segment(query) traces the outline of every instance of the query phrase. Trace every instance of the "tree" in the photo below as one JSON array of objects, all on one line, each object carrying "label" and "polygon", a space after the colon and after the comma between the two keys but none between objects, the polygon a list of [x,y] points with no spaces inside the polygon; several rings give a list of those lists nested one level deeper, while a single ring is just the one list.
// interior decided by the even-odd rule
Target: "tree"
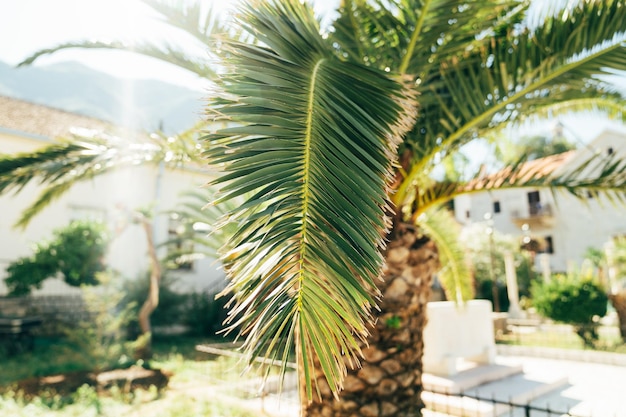
[{"label": "tree", "polygon": [[577,149],[575,145],[562,136],[559,136],[551,139],[543,136],[522,137],[518,142],[507,141],[498,144],[498,148],[496,151],[499,155],[499,159],[505,164],[512,164],[519,160],[520,155],[526,155],[528,160],[533,160]]},{"label": "tree", "polygon": [[21,258],[11,263],[7,268],[7,277],[5,281],[10,295],[15,296],[27,295],[35,288],[40,288],[44,280],[60,275],[67,284],[76,287],[83,285],[93,285],[97,284],[96,274],[105,270],[104,258],[108,243],[108,237],[105,228],[101,223],[88,221],[73,221],[68,225],[53,231],[53,236],[51,240],[37,244],[33,255]]},{"label": "tree", "polygon": [[617,237],[610,243],[605,252],[604,260],[608,268],[609,298],[618,315],[619,325],[621,338],[626,342],[626,247],[626,238],[622,237]]},{"label": "tree", "polygon": [[[244,10],[242,23],[263,47],[229,41],[223,44],[225,73],[220,84],[225,93],[213,102],[216,120],[229,120],[235,126],[207,136],[209,159],[226,168],[218,183],[223,185],[224,200],[250,191],[254,195],[232,215],[242,220],[231,249],[223,258],[232,278],[231,289],[237,294],[241,325],[251,353],[286,358],[288,346],[294,343],[301,373],[315,381],[305,394],[314,401],[306,409],[307,415],[420,415],[421,335],[432,275],[438,266],[434,246],[420,229],[431,208],[464,191],[542,182],[573,189],[573,177],[552,178],[535,170],[531,177],[519,175],[522,165],[513,168],[502,183],[478,179],[467,185],[432,181],[428,175],[439,159],[479,136],[531,113],[544,113],[558,105],[561,112],[585,104],[622,112],[620,99],[598,75],[625,68],[623,38],[624,12],[617,2],[587,2],[547,18],[534,29],[525,18],[530,4],[514,1],[484,2],[424,1],[344,1],[331,33],[322,36],[309,10],[292,2],[266,2]],[[367,319],[376,295],[382,295],[374,324]],[[598,178],[579,181],[575,184],[593,188],[602,183]],[[599,16],[603,30],[586,22],[592,16]],[[377,279],[384,256],[383,282]],[[332,398],[342,387],[340,402]],[[418,117],[413,102],[417,99],[420,104]],[[360,360],[361,368],[348,370]],[[387,242],[383,256],[377,251]],[[389,214],[390,224],[380,219]],[[361,351],[365,339],[370,346]]]},{"label": "tree", "polygon": [[[468,258],[470,259],[477,289],[477,298],[493,300],[492,281],[494,277],[505,277],[505,255],[508,251],[513,256],[520,295],[529,296],[530,285],[535,275],[529,254],[520,251],[520,242],[516,238],[499,233],[495,230],[491,231],[493,235],[488,234],[485,225],[475,224],[464,228],[460,235],[460,239],[467,252]],[[503,312],[508,310],[509,301],[506,289],[506,282],[501,282],[496,280],[500,305]]]},{"label": "tree", "polygon": [[[286,359],[293,345],[304,380],[305,398],[323,397],[304,407],[309,415],[420,415],[422,333],[431,280],[440,263],[434,240],[443,254],[452,254],[444,239],[449,236],[429,221],[445,212],[436,209],[459,193],[513,186],[546,186],[564,189],[580,196],[588,190],[604,192],[622,202],[623,167],[616,162],[595,161],[602,169],[593,178],[568,175],[557,176],[523,164],[515,164],[495,182],[481,177],[469,182],[435,181],[429,175],[440,160],[475,139],[528,116],[595,108],[624,119],[623,99],[601,76],[626,69],[624,50],[625,11],[617,1],[587,1],[533,21],[532,4],[518,1],[383,0],[343,0],[331,33],[322,33],[309,7],[293,2],[274,0],[243,8],[238,26],[249,32],[249,42],[225,38],[220,41],[222,75],[217,82],[223,92],[212,100],[213,121],[226,121],[230,126],[207,136],[207,157],[227,172],[218,180],[223,194],[214,204],[242,195],[250,196],[229,215],[238,226],[222,258],[232,279],[230,287],[236,299],[232,324],[242,328],[250,354]],[[0,160],[0,189],[12,167]],[[43,172],[21,165],[23,179]],[[341,390],[342,402],[332,399]],[[383,258],[387,264],[379,280]],[[376,306],[377,321],[369,313]],[[361,362],[361,369],[348,369]],[[458,279],[452,289],[461,289]]]}]

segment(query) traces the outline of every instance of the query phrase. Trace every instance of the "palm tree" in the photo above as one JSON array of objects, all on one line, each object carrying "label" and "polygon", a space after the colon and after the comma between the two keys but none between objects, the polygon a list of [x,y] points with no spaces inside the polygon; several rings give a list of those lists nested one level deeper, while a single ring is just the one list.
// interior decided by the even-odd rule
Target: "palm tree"
[{"label": "palm tree", "polygon": [[[247,200],[230,213],[229,220],[239,225],[222,257],[231,278],[230,289],[237,297],[231,324],[242,329],[250,354],[286,359],[294,345],[303,379],[304,398],[314,400],[303,408],[308,415],[420,415],[422,333],[432,277],[439,267],[440,256],[455,257],[443,225],[434,221],[443,212],[436,209],[459,193],[505,186],[549,186],[575,192],[604,190],[617,199],[622,198],[623,166],[606,164],[594,178],[554,177],[539,169],[523,176],[524,165],[514,166],[504,181],[437,182],[430,175],[439,161],[456,153],[462,145],[524,117],[593,108],[624,119],[623,99],[601,76],[626,69],[624,49],[626,12],[617,1],[587,1],[538,19],[529,2],[509,0],[488,1],[418,0],[343,0],[331,33],[322,33],[309,7],[298,2],[272,0],[242,9],[239,27],[247,30],[251,39],[246,42],[225,38],[220,42],[223,73],[217,81],[223,92],[212,100],[213,120],[228,122],[230,127],[208,135],[206,156],[226,173],[216,181],[222,185],[222,195],[214,204],[247,194]],[[10,174],[29,165],[14,166],[0,160],[0,183],[12,184]],[[56,165],[24,172],[23,180],[60,169]],[[462,289],[459,278],[450,286],[453,299]]]},{"label": "palm tree", "polygon": [[[236,126],[207,135],[209,160],[225,169],[217,184],[223,184],[223,201],[252,191],[246,203],[231,214],[241,225],[223,258],[232,279],[230,288],[238,297],[236,323],[248,337],[246,346],[253,354],[286,359],[290,345],[294,345],[301,373],[314,382],[306,385],[307,415],[420,415],[422,335],[432,276],[438,267],[438,255],[425,221],[435,208],[462,191],[543,182],[573,190],[573,185],[595,189],[617,170],[603,170],[604,176],[582,181],[572,176],[552,177],[540,169],[522,176],[523,165],[508,173],[507,182],[440,183],[429,176],[437,162],[477,137],[532,114],[544,114],[594,106],[623,117],[623,100],[600,75],[626,69],[624,50],[625,11],[616,1],[586,2],[546,17],[535,28],[527,17],[531,4],[518,1],[344,1],[331,33],[322,35],[309,9],[294,2],[269,1],[244,10],[241,23],[263,47],[230,41],[223,45],[226,74],[220,82],[225,94],[212,102],[216,120],[227,120]],[[618,188],[608,188],[619,198],[624,198]],[[613,177],[612,187],[624,179]],[[374,321],[369,312],[377,305]],[[416,116],[414,102],[420,103]]]}]

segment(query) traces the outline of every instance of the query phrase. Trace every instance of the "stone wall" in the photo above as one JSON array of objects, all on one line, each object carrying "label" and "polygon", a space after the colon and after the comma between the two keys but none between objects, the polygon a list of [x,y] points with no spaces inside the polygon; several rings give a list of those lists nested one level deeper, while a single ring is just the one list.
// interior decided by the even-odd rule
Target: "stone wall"
[{"label": "stone wall", "polygon": [[48,295],[46,296],[12,297],[0,297],[0,316],[16,317],[35,316],[42,318],[43,320],[42,326],[36,330],[36,334],[43,336],[58,336],[63,334],[63,329],[90,318],[81,295]]}]

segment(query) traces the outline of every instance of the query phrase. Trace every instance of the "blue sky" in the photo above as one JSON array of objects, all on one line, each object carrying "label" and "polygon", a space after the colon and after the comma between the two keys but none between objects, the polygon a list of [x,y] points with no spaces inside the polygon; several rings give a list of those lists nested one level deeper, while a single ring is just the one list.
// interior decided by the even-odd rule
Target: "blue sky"
[{"label": "blue sky", "polygon": [[[138,40],[145,38],[189,46],[194,53],[207,53],[200,46],[181,38],[179,33],[169,30],[159,23],[156,15],[138,0],[3,0],[0,4],[0,54],[0,60],[11,64],[15,64],[37,50],[64,42],[86,39],[113,39]],[[196,77],[171,65],[128,53],[97,50],[68,50],[40,60],[37,65],[46,65],[54,62],[74,60],[117,76],[131,78],[155,78],[201,90],[205,87]],[[603,116],[573,116],[558,118],[565,126],[566,135],[577,141],[587,142],[606,127],[626,131],[624,124],[608,121]],[[509,135],[541,134],[548,135],[556,120],[510,130]],[[332,13],[340,0],[312,0],[318,14]],[[232,7],[234,0],[213,0],[217,8]]]}]

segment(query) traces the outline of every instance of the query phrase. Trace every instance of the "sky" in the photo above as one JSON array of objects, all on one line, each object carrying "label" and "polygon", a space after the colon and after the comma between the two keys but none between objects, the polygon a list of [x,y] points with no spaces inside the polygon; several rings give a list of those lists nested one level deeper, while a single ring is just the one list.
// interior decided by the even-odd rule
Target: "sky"
[{"label": "sky", "polygon": [[[103,39],[135,41],[146,39],[185,45],[192,53],[207,53],[191,39],[184,39],[179,32],[169,29],[159,21],[158,16],[139,0],[0,0],[0,60],[10,64],[16,64],[37,50],[51,47],[63,42],[90,39]],[[202,91],[207,86],[195,76],[174,66],[130,53],[98,50],[83,50],[76,49],[63,51],[39,60],[36,65],[48,65],[55,62],[76,61],[119,77],[130,78],[156,78]],[[606,127],[626,132],[626,127],[620,123],[608,121],[603,116],[591,117],[570,116],[557,119],[565,126],[565,136],[577,142],[587,142]],[[535,134],[549,135],[557,120],[511,129],[508,134],[512,136]],[[318,15],[332,14],[340,0],[311,0]],[[212,3],[218,9],[232,8],[236,0],[203,0]]]},{"label": "sky", "polygon": [[[186,39],[179,31],[171,30],[159,21],[159,16],[139,0],[0,0],[0,53],[0,61],[11,64],[16,64],[37,50],[51,47],[64,42],[91,39],[103,39],[133,41],[140,42],[142,38],[192,46],[190,50],[195,46],[195,53],[205,53],[192,40]],[[117,76],[129,78],[156,78],[193,88],[203,89],[202,83],[194,76],[185,71],[159,61],[134,55],[130,53],[95,50],[88,51],[75,49],[63,51],[37,61],[36,65],[46,65],[56,62],[73,60]],[[332,13],[339,0],[314,0],[314,8],[318,14]],[[202,0],[211,4],[217,10],[226,13],[237,5],[237,0]]]}]

